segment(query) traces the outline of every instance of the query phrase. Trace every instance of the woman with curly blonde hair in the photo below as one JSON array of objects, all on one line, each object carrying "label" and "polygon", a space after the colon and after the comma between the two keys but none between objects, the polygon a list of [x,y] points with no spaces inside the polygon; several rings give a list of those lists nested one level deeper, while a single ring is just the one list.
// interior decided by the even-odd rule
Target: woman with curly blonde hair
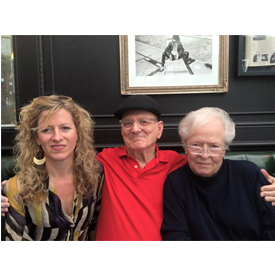
[{"label": "woman with curly blonde hair", "polygon": [[6,240],[87,240],[90,232],[94,230],[97,217],[101,192],[99,168],[99,164],[96,158],[96,152],[93,145],[93,129],[94,123],[89,113],[69,97],[56,95],[37,97],[29,104],[21,108],[17,129],[16,144],[14,148],[15,158],[15,169],[20,172],[4,186],[4,192],[8,198],[11,206],[6,217]]}]

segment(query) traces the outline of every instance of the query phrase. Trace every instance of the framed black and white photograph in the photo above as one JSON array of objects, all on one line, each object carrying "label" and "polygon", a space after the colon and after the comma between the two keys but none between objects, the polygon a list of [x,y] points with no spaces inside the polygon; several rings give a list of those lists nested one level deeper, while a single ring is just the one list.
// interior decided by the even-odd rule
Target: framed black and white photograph
[{"label": "framed black and white photograph", "polygon": [[240,35],[239,38],[238,75],[240,76],[275,75],[275,35]]},{"label": "framed black and white photograph", "polygon": [[120,64],[121,94],[170,94],[193,93],[222,93],[228,91],[228,36],[214,35],[130,35],[126,36],[120,36]]}]

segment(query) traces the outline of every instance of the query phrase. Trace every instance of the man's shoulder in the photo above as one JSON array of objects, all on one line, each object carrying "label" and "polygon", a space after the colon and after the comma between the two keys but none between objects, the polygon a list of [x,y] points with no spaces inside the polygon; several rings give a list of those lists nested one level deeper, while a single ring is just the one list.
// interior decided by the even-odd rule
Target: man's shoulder
[{"label": "man's shoulder", "polygon": [[159,153],[160,159],[169,161],[170,162],[180,163],[182,165],[183,163],[187,163],[187,157],[183,154],[179,154],[176,152],[172,150],[159,150]]},{"label": "man's shoulder", "polygon": [[187,157],[183,154],[179,154],[178,152],[171,150],[159,150],[160,154],[173,157],[178,158],[184,159]]},{"label": "man's shoulder", "polygon": [[112,154],[122,152],[126,151],[125,150],[125,147],[124,146],[120,147],[106,148],[105,148],[97,155]]},{"label": "man's shoulder", "polygon": [[124,146],[123,147],[105,148],[97,155],[97,159],[101,162],[104,160],[109,161],[112,159],[116,159],[125,154],[126,154],[126,150]]}]

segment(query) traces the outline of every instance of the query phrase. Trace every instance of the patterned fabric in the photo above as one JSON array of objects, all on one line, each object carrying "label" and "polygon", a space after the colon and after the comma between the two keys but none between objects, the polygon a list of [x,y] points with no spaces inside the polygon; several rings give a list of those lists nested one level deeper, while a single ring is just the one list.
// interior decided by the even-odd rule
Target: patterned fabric
[{"label": "patterned fabric", "polygon": [[17,180],[17,176],[16,176],[10,180],[3,189],[4,194],[8,197],[11,206],[5,220],[6,230],[6,241],[12,240],[17,241],[73,241],[82,241],[87,240],[91,231],[95,230],[101,199],[101,192],[103,177],[96,196],[85,199],[78,198],[75,193],[72,209],[72,214],[69,216],[66,212],[62,210],[61,202],[54,189],[52,184],[48,182],[48,193],[44,200],[40,203],[33,203],[29,206],[21,206],[17,199],[18,191],[16,180]]}]

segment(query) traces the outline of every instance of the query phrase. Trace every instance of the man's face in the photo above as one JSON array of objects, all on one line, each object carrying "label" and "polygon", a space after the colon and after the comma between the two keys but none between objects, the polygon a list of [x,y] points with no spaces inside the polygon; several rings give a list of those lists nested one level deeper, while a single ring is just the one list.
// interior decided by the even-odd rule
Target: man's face
[{"label": "man's face", "polygon": [[161,136],[163,131],[163,121],[157,121],[157,117],[152,113],[145,111],[134,110],[136,111],[129,111],[124,113],[122,118],[121,129],[122,136],[127,150],[137,152],[142,152],[142,151],[155,148],[156,142]]}]

